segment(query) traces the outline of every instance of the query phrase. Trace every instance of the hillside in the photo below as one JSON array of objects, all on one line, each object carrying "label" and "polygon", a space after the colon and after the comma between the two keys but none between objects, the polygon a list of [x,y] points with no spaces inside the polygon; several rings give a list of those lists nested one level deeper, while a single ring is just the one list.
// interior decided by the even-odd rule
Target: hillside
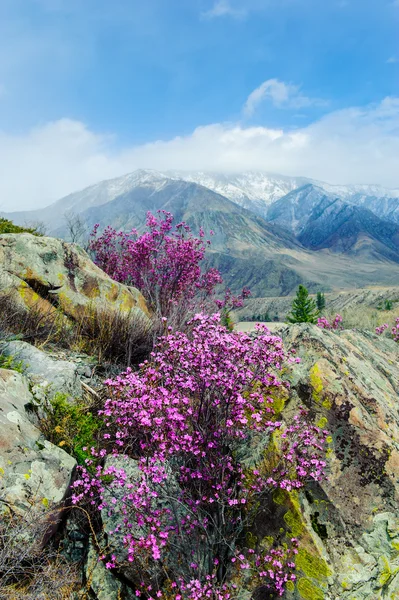
[{"label": "hillside", "polygon": [[[322,314],[331,315],[338,313],[345,315],[345,323],[350,327],[367,327],[373,331],[376,326],[392,319],[392,315],[397,314],[399,307],[399,286],[385,287],[380,286],[328,293],[325,293],[326,307]],[[271,320],[284,321],[291,308],[294,296],[285,296],[287,297],[249,298],[242,309],[237,310],[235,315],[236,321],[246,321],[251,318],[260,316],[262,321],[264,316],[268,315]],[[386,311],[385,307],[386,301],[392,301],[392,311]]]},{"label": "hillside", "polygon": [[[133,599],[143,577],[149,576],[149,555],[143,568],[139,556],[128,562],[121,530],[127,511],[119,511],[119,502],[131,502],[140,483],[139,464],[132,446],[105,458],[113,476],[101,477],[102,498],[116,509],[103,506],[90,516],[90,505],[80,511],[80,499],[73,499],[77,464],[85,464],[87,448],[105,445],[104,431],[110,432],[99,413],[112,391],[101,383],[105,376],[118,377],[118,400],[113,409],[108,405],[106,422],[120,402],[123,363],[105,361],[103,349],[77,331],[70,347],[64,333],[46,330],[43,338],[26,340],[27,330],[15,321],[15,310],[6,322],[4,310],[0,313],[0,423],[4,431],[0,446],[0,489],[3,506],[0,533],[3,543],[0,564],[0,594],[10,589],[3,564],[11,564],[22,572],[33,551],[47,561],[28,562],[37,597],[46,591],[48,597],[57,598],[59,588],[82,600],[85,594],[94,600]],[[306,323],[279,327],[279,333],[287,350],[294,350],[300,361],[285,365],[281,375],[290,385],[279,395],[279,420],[284,428],[304,405],[309,411],[309,421],[329,431],[326,478],[307,480],[304,486],[287,492],[285,488],[261,496],[248,533],[252,543],[268,546],[298,538],[299,549],[295,559],[295,584],[287,587],[283,600],[333,599],[348,600],[372,600],[399,596],[397,519],[399,447],[399,345],[387,337],[378,337],[371,330],[347,329],[336,333]],[[102,320],[115,310],[150,317],[139,291],[111,281],[77,246],[49,238],[38,238],[28,234],[7,234],[0,237],[1,260],[0,303],[9,290],[26,290],[14,298],[34,320],[52,314],[64,315],[70,329],[82,315],[82,307],[101,309]],[[270,444],[269,434],[251,432],[241,449],[246,470],[270,468],[275,462],[279,445]],[[361,304],[375,305],[388,298],[396,300],[393,317],[399,304],[399,288],[327,296],[328,307],[349,307],[355,317]],[[190,536],[184,535],[180,554],[175,541],[161,551],[164,569],[186,568],[181,552],[203,552],[192,543],[197,531],[191,525]],[[188,386],[193,386],[196,363],[179,353],[177,379],[172,381],[173,399],[178,395],[184,369],[189,368]],[[254,592],[255,582],[239,569],[234,579],[247,594]],[[53,544],[61,543],[63,558],[35,547],[32,540]],[[4,537],[4,525],[11,510],[14,536]],[[156,368],[149,368],[152,396],[157,392]],[[220,350],[229,347],[235,333],[225,333]],[[109,556],[118,567],[106,568],[99,555]],[[61,525],[56,526],[54,515],[67,506]],[[165,579],[153,577],[151,585],[163,589]],[[201,348],[208,330],[202,329],[202,335],[194,337]],[[220,385],[234,375],[235,363],[222,379]],[[167,384],[161,372],[161,394],[167,394]],[[174,480],[167,492],[169,503],[177,484]],[[164,507],[157,495],[152,497],[156,509]],[[139,534],[145,537],[148,526],[143,519]],[[216,354],[219,362],[229,360],[229,353]],[[252,344],[255,338],[243,338],[235,343]],[[163,421],[158,405],[157,422],[161,432]],[[133,375],[144,382],[144,368]],[[205,344],[207,361],[214,348]],[[81,352],[84,338],[88,349],[97,353]],[[281,342],[267,335],[268,345]],[[192,396],[185,389],[184,407]],[[25,579],[20,589],[29,590]],[[130,350],[137,353],[136,340]],[[221,343],[212,336],[212,345]],[[158,515],[174,515],[159,510]],[[130,496],[124,493],[127,482]]]}]

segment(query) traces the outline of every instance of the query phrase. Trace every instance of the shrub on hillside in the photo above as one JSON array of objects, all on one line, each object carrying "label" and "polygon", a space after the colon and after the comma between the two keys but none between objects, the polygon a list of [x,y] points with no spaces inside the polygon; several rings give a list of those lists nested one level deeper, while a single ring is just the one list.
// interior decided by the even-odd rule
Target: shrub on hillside
[{"label": "shrub on hillside", "polygon": [[42,302],[40,299],[29,308],[22,305],[16,298],[17,290],[11,289],[0,293],[0,327],[4,337],[11,336],[17,336],[31,343],[43,343],[60,342],[67,346],[70,337],[71,329],[67,319],[64,315],[53,306],[49,306]]},{"label": "shrub on hillside", "polygon": [[[158,216],[147,213],[147,231],[141,235],[134,229],[128,232],[117,231],[109,226],[99,235],[99,224],[94,227],[89,247],[96,263],[110,276],[117,281],[137,287],[141,291],[154,315],[159,318],[166,318],[175,331],[181,329],[189,316],[200,310],[214,313],[214,294],[222,279],[220,272],[215,268],[202,269],[206,249],[210,244],[201,228],[198,237],[194,236],[189,225],[183,222],[173,225],[174,216],[165,211],[158,211]],[[244,289],[239,297],[232,296],[230,290],[226,290],[224,299],[219,301],[218,307],[224,315],[227,324],[230,324],[230,310],[242,306],[242,300],[249,295],[249,290]]]},{"label": "shrub on hillside", "polygon": [[14,291],[10,290],[0,295],[0,328],[3,338],[17,337],[35,345],[57,345],[96,356],[99,362],[108,362],[122,365],[124,368],[138,364],[147,357],[153,346],[154,332],[154,325],[146,316],[139,311],[126,312],[104,306],[89,305],[81,310],[75,319],[69,318],[54,306],[49,306],[40,299],[31,307],[25,307],[15,299]]},{"label": "shrub on hillside", "polygon": [[[280,338],[271,335],[265,326],[258,325],[256,337],[236,332],[229,333],[220,323],[220,316],[198,314],[189,324],[185,333],[170,333],[161,338],[150,358],[138,372],[129,371],[108,382],[109,396],[103,412],[108,429],[102,450],[92,450],[92,469],[97,461],[96,474],[83,468],[75,485],[74,503],[87,502],[112,515],[118,537],[122,535],[131,567],[137,566],[136,596],[160,597],[166,592],[170,598],[199,600],[211,597],[225,600],[236,593],[237,571],[252,589],[259,586],[281,597],[288,581],[295,581],[294,558],[297,551],[297,541],[294,537],[284,546],[247,543],[245,533],[254,522],[261,502],[267,501],[277,489],[282,493],[301,488],[307,480],[324,480],[326,432],[310,424],[305,410],[285,427],[278,419],[278,406],[288,387],[277,375],[284,364],[295,359],[287,355]],[[261,466],[247,464],[248,446],[264,443],[269,449]],[[116,456],[135,459],[137,467],[130,478],[128,468],[113,466]],[[117,557],[103,556],[107,568],[118,567]],[[112,533],[108,539],[112,547]]]}]

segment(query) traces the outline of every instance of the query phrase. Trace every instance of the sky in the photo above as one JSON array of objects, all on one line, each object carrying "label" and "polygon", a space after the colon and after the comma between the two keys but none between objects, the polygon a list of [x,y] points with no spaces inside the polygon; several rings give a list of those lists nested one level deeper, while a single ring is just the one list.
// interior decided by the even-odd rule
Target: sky
[{"label": "sky", "polygon": [[399,0],[111,0],[0,0],[0,211],[40,208],[67,194],[107,178],[119,176],[139,168],[224,171],[259,170],[290,175],[301,175],[338,184],[367,183],[399,188]]}]

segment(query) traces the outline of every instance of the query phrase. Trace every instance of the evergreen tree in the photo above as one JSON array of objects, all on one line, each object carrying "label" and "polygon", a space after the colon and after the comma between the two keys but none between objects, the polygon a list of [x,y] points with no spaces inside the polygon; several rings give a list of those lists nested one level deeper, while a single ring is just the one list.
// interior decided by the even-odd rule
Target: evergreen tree
[{"label": "evergreen tree", "polygon": [[320,312],[325,308],[326,302],[324,293],[320,292],[317,292],[317,298],[316,302],[317,304],[317,308],[319,311]]},{"label": "evergreen tree", "polygon": [[317,308],[315,300],[309,297],[308,290],[303,285],[299,285],[297,294],[292,304],[292,309],[287,318],[288,322],[293,323],[316,323],[319,312]]}]

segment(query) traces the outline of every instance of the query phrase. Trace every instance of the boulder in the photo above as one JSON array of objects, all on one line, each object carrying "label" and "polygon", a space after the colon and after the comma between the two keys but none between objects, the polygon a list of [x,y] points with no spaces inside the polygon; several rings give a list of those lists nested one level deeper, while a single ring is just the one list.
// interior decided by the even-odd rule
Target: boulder
[{"label": "boulder", "polygon": [[75,465],[75,460],[63,450],[44,439],[40,431],[30,422],[27,409],[33,400],[26,378],[15,371],[0,369],[0,495],[2,502],[1,510],[9,504],[14,508],[22,510],[29,507],[32,501],[40,503],[45,507],[61,502],[67,492]]},{"label": "boulder", "polygon": [[[280,331],[286,346],[296,348],[302,362],[291,369],[291,398],[283,412],[288,419],[301,406],[308,406],[313,421],[331,432],[328,480],[321,484],[309,484],[306,490],[288,495],[276,494],[274,498],[274,515],[276,519],[276,532],[281,525],[286,528],[288,537],[294,535],[300,539],[300,550],[297,558],[298,580],[295,590],[288,590],[285,598],[311,600],[370,600],[399,598],[399,344],[369,332],[355,331],[330,332],[308,324],[286,326]],[[265,537],[271,526],[268,518],[258,524],[258,535],[263,529]]]},{"label": "boulder", "polygon": [[15,289],[18,298],[26,307],[37,306],[48,312],[58,306],[65,315],[76,318],[88,304],[94,307],[113,307],[124,311],[139,310],[148,315],[145,299],[137,289],[115,282],[93,263],[87,253],[77,245],[65,242],[56,238],[40,237],[29,234],[2,234],[0,238],[0,290]]},{"label": "boulder", "polygon": [[17,361],[23,363],[23,369],[32,384],[37,384],[46,390],[47,396],[50,398],[58,393],[66,394],[74,398],[79,398],[82,394],[82,386],[79,378],[78,367],[72,362],[61,360],[56,360],[50,357],[44,352],[33,346],[25,342],[19,341],[11,341],[4,344],[1,350],[2,354],[9,357],[13,357]]}]

